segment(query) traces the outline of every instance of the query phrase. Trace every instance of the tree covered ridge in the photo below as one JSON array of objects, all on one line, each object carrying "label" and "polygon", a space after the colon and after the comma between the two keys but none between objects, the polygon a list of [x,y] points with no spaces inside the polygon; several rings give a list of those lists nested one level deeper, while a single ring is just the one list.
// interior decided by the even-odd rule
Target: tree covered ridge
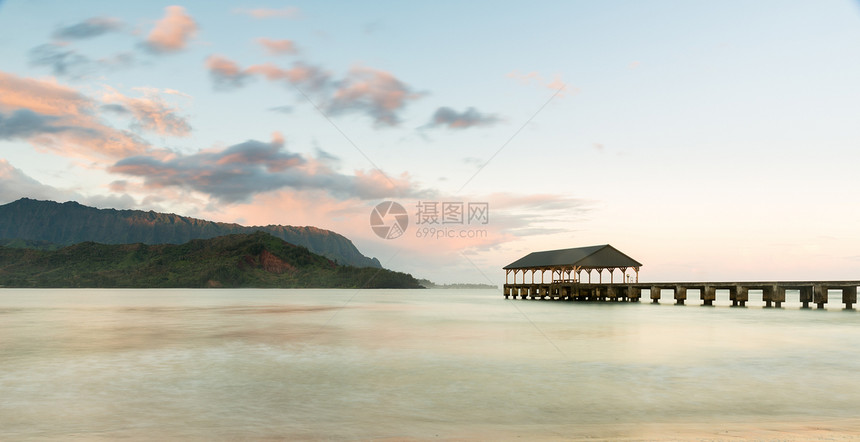
[{"label": "tree covered ridge", "polygon": [[222,223],[181,216],[175,214],[136,210],[99,209],[72,202],[61,203],[23,198],[8,204],[0,205],[0,239],[47,242],[62,245],[69,245],[89,241],[107,244],[182,244],[194,239],[203,239],[232,234],[249,233],[262,230],[288,242],[306,247],[313,252],[327,257],[340,263],[361,267],[381,267],[377,259],[364,256],[348,238],[334,232],[310,226],[287,226],[283,225],[247,226],[231,223]]},{"label": "tree covered ridge", "polygon": [[107,244],[84,242],[53,251],[5,247],[0,247],[0,286],[11,287],[169,288],[237,287],[283,288],[420,288],[418,281],[408,274],[377,268],[340,265],[301,246],[291,244],[266,232],[259,231],[251,234],[233,234],[207,239],[195,239],[182,244]]}]

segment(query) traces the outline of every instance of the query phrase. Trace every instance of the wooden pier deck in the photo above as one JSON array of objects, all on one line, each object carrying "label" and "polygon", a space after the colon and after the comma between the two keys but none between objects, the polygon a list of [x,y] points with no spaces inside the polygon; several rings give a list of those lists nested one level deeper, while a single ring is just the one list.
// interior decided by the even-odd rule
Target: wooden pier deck
[{"label": "wooden pier deck", "polygon": [[799,291],[799,299],[803,308],[810,308],[810,304],[814,304],[821,310],[828,302],[831,292],[836,291],[841,295],[841,302],[850,310],[857,301],[857,290],[860,285],[860,281],[775,281],[753,282],[672,282],[632,283],[628,282],[610,283],[585,283],[572,280],[556,280],[546,283],[507,283],[502,287],[505,298],[566,300],[574,301],[639,302],[645,290],[653,303],[658,303],[664,291],[671,291],[676,304],[684,305],[689,291],[697,291],[704,306],[713,305],[718,291],[727,291],[733,306],[747,306],[750,291],[760,290],[765,307],[780,307],[785,300],[786,291],[791,290]]}]

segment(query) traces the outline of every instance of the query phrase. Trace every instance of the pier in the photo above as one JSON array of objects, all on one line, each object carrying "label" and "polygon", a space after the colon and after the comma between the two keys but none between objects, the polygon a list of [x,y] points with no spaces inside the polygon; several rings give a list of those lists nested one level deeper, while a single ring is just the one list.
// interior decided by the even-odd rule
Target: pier
[{"label": "pier", "polygon": [[[645,292],[652,303],[658,303],[664,291],[671,291],[676,305],[685,305],[689,295],[697,296],[704,306],[712,306],[717,298],[717,292],[727,293],[732,306],[745,307],[749,300],[749,291],[761,291],[763,306],[780,308],[785,301],[787,291],[798,291],[802,308],[809,308],[812,303],[819,309],[823,309],[834,291],[846,309],[852,309],[857,300],[857,291],[860,281],[758,281],[722,282],[661,282],[639,283],[639,269],[643,265],[609,245],[596,246],[538,252],[534,252],[504,267],[507,276],[502,290],[505,298],[565,300],[572,301],[639,302]],[[615,273],[621,273],[616,282]],[[603,280],[607,272],[608,281]]]},{"label": "pier", "polygon": [[749,299],[749,291],[761,290],[764,307],[773,307],[780,308],[786,299],[786,291],[793,290],[799,291],[799,299],[803,308],[809,308],[812,303],[818,308],[824,308],[835,291],[846,309],[852,309],[857,300],[857,290],[860,285],[860,281],[782,281],[760,282],[674,282],[652,283],[582,283],[569,280],[561,280],[548,283],[531,283],[505,284],[503,290],[504,298],[543,299],[577,301],[640,302],[644,294],[653,303],[658,303],[664,291],[672,291],[675,304],[682,305],[686,303],[690,291],[698,292],[698,299],[706,306],[712,306],[717,298],[717,290],[727,291],[733,306],[745,307]]}]

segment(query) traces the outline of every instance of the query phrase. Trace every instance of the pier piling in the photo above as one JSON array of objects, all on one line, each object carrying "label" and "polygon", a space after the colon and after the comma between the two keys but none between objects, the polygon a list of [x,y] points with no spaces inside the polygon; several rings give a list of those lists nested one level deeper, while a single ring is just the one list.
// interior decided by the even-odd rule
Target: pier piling
[{"label": "pier piling", "polygon": [[676,305],[684,305],[685,301],[687,297],[687,288],[683,286],[676,286],[675,288],[674,297],[676,301]]},{"label": "pier piling", "polygon": [[842,288],[842,301],[845,305],[845,309],[853,309],[853,304],[857,303],[857,289],[856,285],[851,287],[846,287]]},{"label": "pier piling", "polygon": [[708,306],[713,306],[713,302],[715,301],[716,297],[716,288],[712,286],[705,286],[700,293],[700,297],[703,301],[703,305]]},{"label": "pier piling", "polygon": [[811,303],[816,304],[816,309],[824,309],[829,299],[829,290],[841,291],[841,301],[847,309],[853,309],[857,301],[857,293],[860,281],[773,282],[707,282],[637,283],[629,281],[617,283],[584,283],[574,280],[555,280],[547,283],[509,283],[504,285],[502,293],[506,299],[532,299],[604,302],[640,302],[643,290],[649,290],[652,303],[659,304],[663,289],[672,290],[675,305],[685,305],[690,290],[698,290],[703,306],[714,306],[717,296],[717,291],[727,291],[732,307],[746,307],[750,290],[762,290],[761,298],[765,308],[781,308],[786,299],[786,291],[791,290],[799,290],[798,299],[804,309],[809,309]]},{"label": "pier piling", "polygon": [[658,304],[661,294],[661,290],[660,288],[656,286],[652,286],[650,290],[650,297],[652,301],[653,304]]},{"label": "pier piling", "polygon": [[825,305],[828,301],[828,286],[821,284],[817,284],[813,286],[813,301],[817,306],[818,309],[823,309]]}]

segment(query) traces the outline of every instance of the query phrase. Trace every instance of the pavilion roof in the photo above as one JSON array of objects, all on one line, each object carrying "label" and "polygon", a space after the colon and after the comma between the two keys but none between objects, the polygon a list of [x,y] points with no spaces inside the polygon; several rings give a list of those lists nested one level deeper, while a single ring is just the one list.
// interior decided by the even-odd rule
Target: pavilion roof
[{"label": "pavilion roof", "polygon": [[533,252],[519,259],[504,267],[504,270],[538,268],[564,267],[599,268],[623,268],[639,267],[643,265],[610,245],[600,245],[556,250]]}]

